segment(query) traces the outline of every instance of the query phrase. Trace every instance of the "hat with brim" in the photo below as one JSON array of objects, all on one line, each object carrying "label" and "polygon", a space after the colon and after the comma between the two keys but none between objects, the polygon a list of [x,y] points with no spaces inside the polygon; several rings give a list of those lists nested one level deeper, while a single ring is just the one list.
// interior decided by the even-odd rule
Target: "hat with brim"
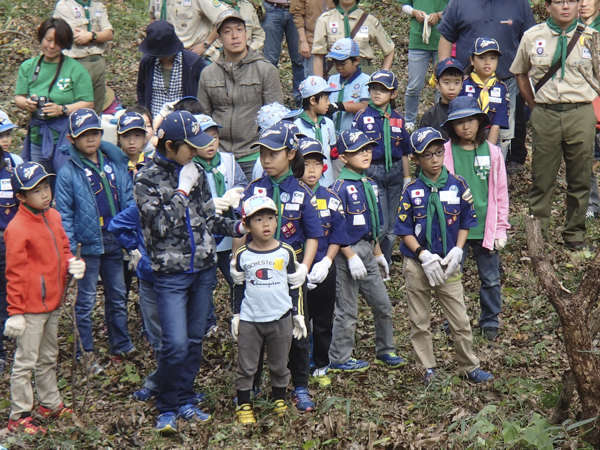
[{"label": "hat with brim", "polygon": [[245,220],[258,212],[262,210],[268,210],[272,211],[277,215],[277,208],[273,200],[266,196],[257,195],[253,195],[244,201],[242,205],[242,219]]},{"label": "hat with brim", "polygon": [[410,141],[411,146],[415,154],[419,154],[423,153],[426,148],[433,142],[439,141],[442,145],[445,143],[445,139],[444,139],[439,131],[432,127],[424,127],[420,128],[411,134]]},{"label": "hat with brim", "polygon": [[345,153],[353,153],[370,146],[374,146],[375,143],[368,138],[362,131],[355,129],[350,129],[341,132],[337,141],[338,154],[341,155]]},{"label": "hat with brim", "polygon": [[199,121],[202,130],[204,131],[208,129],[213,127],[222,128],[222,126],[216,123],[210,116],[202,114],[198,114],[193,116]]},{"label": "hat with brim", "polygon": [[299,85],[298,89],[303,99],[312,97],[322,92],[327,93],[338,92],[340,88],[330,85],[324,78],[317,76],[310,76],[303,80]]},{"label": "hat with brim", "polygon": [[55,174],[49,174],[41,164],[34,162],[24,162],[16,167],[11,176],[11,184],[14,192],[16,193],[20,191],[33,189],[43,180],[51,176],[55,176]]},{"label": "hat with brim", "polygon": [[255,122],[259,127],[261,132],[282,120],[292,120],[299,116],[303,111],[302,109],[294,110],[290,110],[280,103],[275,102],[262,106],[257,113]]},{"label": "hat with brim", "polygon": [[216,140],[213,137],[203,131],[199,122],[192,114],[187,111],[180,110],[171,113],[167,115],[161,124],[157,133],[158,138],[162,140],[169,140],[173,141],[182,140],[187,144],[195,148],[200,149],[206,148]]},{"label": "hat with brim", "polygon": [[398,81],[394,73],[389,70],[384,69],[380,69],[375,72],[371,75],[369,81],[365,84],[369,86],[376,83],[382,84],[384,86],[389,90],[394,90],[398,89]]},{"label": "hat with brim", "polygon": [[77,138],[83,133],[90,130],[103,130],[102,124],[100,119],[93,109],[83,108],[73,112],[69,117],[69,133],[73,138]]},{"label": "hat with brim", "polygon": [[147,26],[146,30],[147,36],[138,47],[139,51],[149,56],[161,58],[176,55],[184,49],[184,45],[175,32],[174,26],[169,22],[160,20],[153,22]]},{"label": "hat with brim", "polygon": [[473,51],[472,55],[481,55],[488,52],[492,51],[496,52],[500,57],[502,54],[500,51],[498,42],[494,39],[489,37],[480,37],[475,40]]},{"label": "hat with brim", "polygon": [[252,149],[263,147],[273,151],[280,151],[287,148],[289,150],[296,149],[298,144],[298,139],[305,136],[300,134],[297,126],[293,123],[287,120],[283,120],[276,123],[262,132],[257,142],[251,145]]},{"label": "hat with brim", "polygon": [[360,50],[358,44],[353,39],[349,38],[338,39],[331,47],[330,52],[326,55],[326,59],[332,59],[338,61],[344,61],[352,57],[360,57]]},{"label": "hat with brim", "polygon": [[325,156],[322,144],[317,140],[313,138],[309,137],[303,137],[298,140],[298,147],[301,153],[305,157],[311,155],[316,156],[320,156],[323,160],[327,156]]},{"label": "hat with brim", "polygon": [[0,111],[0,133],[3,133],[10,130],[18,128],[18,126],[12,123],[12,122],[8,116],[4,111]]},{"label": "hat with brim", "polygon": [[474,97],[460,96],[450,101],[448,112],[448,119],[441,125],[448,130],[452,125],[452,121],[474,116],[479,116],[481,119],[481,125],[484,127],[488,127],[491,122],[489,116],[481,110],[477,101]]},{"label": "hat with brim", "polygon": [[110,105],[114,102],[116,98],[114,90],[108,86],[106,86],[106,94],[102,109],[102,111],[104,111],[109,108]]},{"label": "hat with brim", "polygon": [[214,24],[214,26],[218,34],[220,28],[226,21],[230,20],[234,20],[239,21],[245,24],[245,20],[243,16],[242,16],[240,12],[234,9],[229,9],[219,14]]},{"label": "hat with brim", "polygon": [[117,134],[121,135],[131,130],[137,129],[143,131],[145,135],[147,131],[145,120],[144,117],[140,114],[136,112],[127,112],[119,117],[117,124]]}]

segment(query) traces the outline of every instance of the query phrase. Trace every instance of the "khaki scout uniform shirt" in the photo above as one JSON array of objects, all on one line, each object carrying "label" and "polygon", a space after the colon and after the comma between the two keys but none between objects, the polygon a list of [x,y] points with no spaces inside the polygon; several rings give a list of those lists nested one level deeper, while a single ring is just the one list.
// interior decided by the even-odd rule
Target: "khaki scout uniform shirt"
[{"label": "khaki scout uniform shirt", "polygon": [[[312,53],[318,55],[324,55],[328,53],[333,43],[340,39],[345,38],[344,17],[337,9],[333,9],[322,14],[317,20],[315,27]],[[358,43],[361,57],[370,60],[374,58],[374,52],[371,44],[375,43],[380,47],[384,55],[387,55],[394,50],[394,44],[390,37],[383,28],[380,22],[373,16],[369,14],[362,26],[355,36],[354,40]],[[358,9],[349,14],[349,19],[350,29],[352,30],[363,14],[363,10]]]},{"label": "khaki scout uniform shirt", "polygon": [[[561,79],[561,69],[559,68],[554,79],[550,78],[535,96],[535,102],[543,104],[576,103],[591,103],[598,95],[581,74],[578,68],[583,67],[588,74],[593,78],[591,54],[584,44],[584,40],[591,38],[596,31],[589,27],[586,27],[578,42],[566,59],[565,68],[565,78]],[[558,43],[558,34],[550,29],[545,22],[532,27],[525,32],[522,38],[510,71],[515,74],[529,74],[534,86],[550,69],[555,51]],[[569,42],[576,29],[567,34]]]},{"label": "khaki scout uniform shirt", "polygon": [[229,9],[226,5],[219,0],[151,0],[149,9],[151,17],[160,21],[162,2],[166,1],[167,21],[173,24],[177,35],[187,49],[204,41],[211,32],[213,25],[220,13]]},{"label": "khaki scout uniform shirt", "polygon": [[[54,12],[54,18],[59,18],[65,20],[72,29],[79,28],[87,31],[88,27],[88,19],[86,19],[84,7],[74,0],[60,0],[56,5]],[[109,21],[106,6],[100,1],[92,1],[89,7],[90,19],[92,23],[91,31],[98,33],[105,30],[113,28]],[[63,53],[67,56],[74,58],[83,58],[92,55],[102,55],[106,48],[106,43],[95,43],[91,41],[85,45],[73,44],[70,50],[64,49]]]},{"label": "khaki scout uniform shirt", "polygon": [[291,0],[290,8],[290,12],[293,16],[294,23],[297,29],[304,28],[306,37],[309,45],[313,44],[316,21],[323,12],[336,8],[332,0]]}]

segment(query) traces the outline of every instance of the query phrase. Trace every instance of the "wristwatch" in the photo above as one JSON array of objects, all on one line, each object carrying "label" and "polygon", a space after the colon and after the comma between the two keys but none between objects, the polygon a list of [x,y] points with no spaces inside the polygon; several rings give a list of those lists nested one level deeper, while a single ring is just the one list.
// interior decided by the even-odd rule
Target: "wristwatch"
[{"label": "wristwatch", "polygon": [[67,116],[69,113],[69,111],[67,105],[63,105],[61,109],[62,113],[63,116]]},{"label": "wristwatch", "polygon": [[420,246],[416,248],[414,252],[418,260],[419,256],[419,255],[424,249]]},{"label": "wristwatch", "polygon": [[203,45],[206,48],[204,49],[209,49],[211,46],[212,45],[207,42],[205,41],[204,40]]},{"label": "wristwatch", "polygon": [[97,35],[96,33],[92,31],[91,34],[92,32],[92,39],[90,40],[95,41],[97,40]]}]

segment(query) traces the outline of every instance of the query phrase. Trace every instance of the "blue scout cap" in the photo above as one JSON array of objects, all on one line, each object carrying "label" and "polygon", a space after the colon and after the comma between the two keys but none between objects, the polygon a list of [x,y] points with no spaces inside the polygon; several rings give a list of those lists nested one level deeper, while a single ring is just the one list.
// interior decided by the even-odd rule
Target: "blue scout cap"
[{"label": "blue scout cap", "polygon": [[381,69],[374,72],[371,76],[369,80],[370,81],[365,84],[370,85],[376,83],[380,83],[390,90],[396,90],[398,87],[398,81],[396,77],[392,71]]},{"label": "blue scout cap", "polygon": [[260,128],[261,132],[265,130],[281,120],[292,120],[299,116],[303,111],[302,109],[294,110],[290,110],[283,105],[277,102],[262,106],[259,110],[255,122]]},{"label": "blue scout cap", "polygon": [[329,93],[339,91],[339,88],[331,86],[324,78],[317,76],[310,76],[301,82],[298,88],[303,99],[305,98],[309,98],[319,93],[324,92]]},{"label": "blue scout cap", "polygon": [[194,116],[200,124],[202,131],[204,131],[209,128],[213,127],[222,128],[222,126],[216,123],[210,116],[202,114],[196,114],[198,115],[194,115]]},{"label": "blue scout cap", "polygon": [[34,162],[24,162],[16,167],[11,177],[11,184],[14,192],[16,193],[23,190],[31,190],[41,181],[51,176],[55,176],[56,175],[47,173],[43,166],[41,164]]},{"label": "blue scout cap", "polygon": [[351,57],[360,57],[360,50],[358,44],[353,39],[349,38],[340,39],[333,44],[330,49],[330,53],[326,55],[326,58],[341,61],[345,60]]},{"label": "blue scout cap", "polygon": [[257,142],[251,145],[251,148],[257,148],[263,146],[271,150],[276,151],[286,149],[296,149],[298,144],[298,138],[305,135],[300,134],[298,127],[294,123],[287,121],[279,121],[267,129],[262,132]]},{"label": "blue scout cap", "polygon": [[118,121],[117,128],[117,134],[123,134],[133,129],[138,129],[143,130],[145,134],[147,131],[145,123],[145,120],[142,115],[136,112],[127,112],[120,116]]},{"label": "blue scout cap", "polygon": [[172,141],[183,140],[189,145],[196,148],[204,148],[210,145],[215,139],[201,130],[200,124],[190,112],[181,110],[168,114],[162,122],[157,133],[158,138]]},{"label": "blue scout cap", "polygon": [[474,97],[464,96],[460,96],[450,101],[448,111],[448,119],[441,125],[447,129],[451,125],[451,121],[473,116],[477,115],[482,117],[481,125],[485,127],[490,126],[490,119],[488,115],[482,111],[477,101]]},{"label": "blue scout cap", "polygon": [[0,133],[4,133],[6,131],[18,128],[18,126],[12,123],[12,122],[8,116],[4,111],[0,111]]},{"label": "blue scout cap", "polygon": [[459,70],[460,72],[464,74],[464,70],[462,64],[457,60],[453,58],[447,58],[438,62],[436,66],[436,73],[435,75],[438,80],[445,70],[452,68]]},{"label": "blue scout cap", "polygon": [[74,111],[69,117],[69,130],[70,134],[74,139],[84,132],[92,129],[103,130],[100,118],[98,116],[93,109],[85,108]]},{"label": "blue scout cap", "polygon": [[299,149],[303,156],[314,154],[315,155],[320,155],[324,160],[325,156],[324,151],[321,143],[317,140],[313,138],[309,137],[303,137],[299,139],[298,144]]},{"label": "blue scout cap", "polygon": [[425,128],[420,128],[411,134],[410,141],[411,146],[416,154],[421,154],[427,147],[431,142],[439,140],[443,144],[445,140],[442,135],[439,131],[432,127],[423,127]]},{"label": "blue scout cap", "polygon": [[366,134],[359,130],[355,129],[350,129],[341,132],[338,138],[337,144],[338,154],[341,155],[348,152],[349,153],[358,151],[368,146],[373,146],[374,142],[369,139]]},{"label": "blue scout cap", "polygon": [[251,216],[261,210],[266,209],[271,210],[277,215],[277,208],[273,200],[266,196],[257,195],[253,195],[244,201],[242,207],[242,218],[244,221],[247,217]]},{"label": "blue scout cap", "polygon": [[487,52],[492,51],[497,52],[500,56],[502,55],[500,51],[498,42],[494,39],[489,37],[479,37],[475,40],[473,52],[473,55],[480,55]]}]

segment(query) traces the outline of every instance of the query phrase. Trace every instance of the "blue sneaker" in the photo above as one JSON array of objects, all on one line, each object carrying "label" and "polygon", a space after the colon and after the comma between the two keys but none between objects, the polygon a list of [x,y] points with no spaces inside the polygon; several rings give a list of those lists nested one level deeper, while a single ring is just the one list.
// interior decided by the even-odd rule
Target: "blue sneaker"
[{"label": "blue sneaker", "polygon": [[186,404],[179,409],[179,417],[180,417],[188,421],[192,420],[203,421],[201,422],[207,421],[211,419],[211,415],[203,412],[193,404]]},{"label": "blue sneaker", "polygon": [[158,430],[161,434],[165,435],[169,435],[173,434],[177,432],[177,415],[171,412],[167,412],[162,414],[158,416],[156,426],[156,430]]},{"label": "blue sneaker", "polygon": [[370,366],[369,362],[355,359],[356,358],[350,358],[347,362],[342,364],[330,363],[329,371],[334,372],[361,372],[367,370]]},{"label": "blue sneaker", "polygon": [[298,387],[293,390],[292,396],[292,400],[296,405],[297,409],[302,412],[312,411],[315,407],[315,404],[310,397],[308,389],[304,387]]},{"label": "blue sneaker", "polygon": [[151,398],[155,397],[158,393],[158,392],[145,387],[141,389],[137,391],[136,391],[132,394],[132,398],[139,401],[144,402],[146,402]]},{"label": "blue sneaker", "polygon": [[493,380],[494,376],[490,373],[486,372],[480,368],[478,368],[473,371],[469,373],[467,373],[467,376],[469,380],[475,383],[481,383]]},{"label": "blue sneaker", "polygon": [[382,365],[392,369],[398,368],[404,365],[406,365],[406,361],[402,358],[398,356],[395,352],[389,352],[382,355],[376,356],[376,364]]}]

